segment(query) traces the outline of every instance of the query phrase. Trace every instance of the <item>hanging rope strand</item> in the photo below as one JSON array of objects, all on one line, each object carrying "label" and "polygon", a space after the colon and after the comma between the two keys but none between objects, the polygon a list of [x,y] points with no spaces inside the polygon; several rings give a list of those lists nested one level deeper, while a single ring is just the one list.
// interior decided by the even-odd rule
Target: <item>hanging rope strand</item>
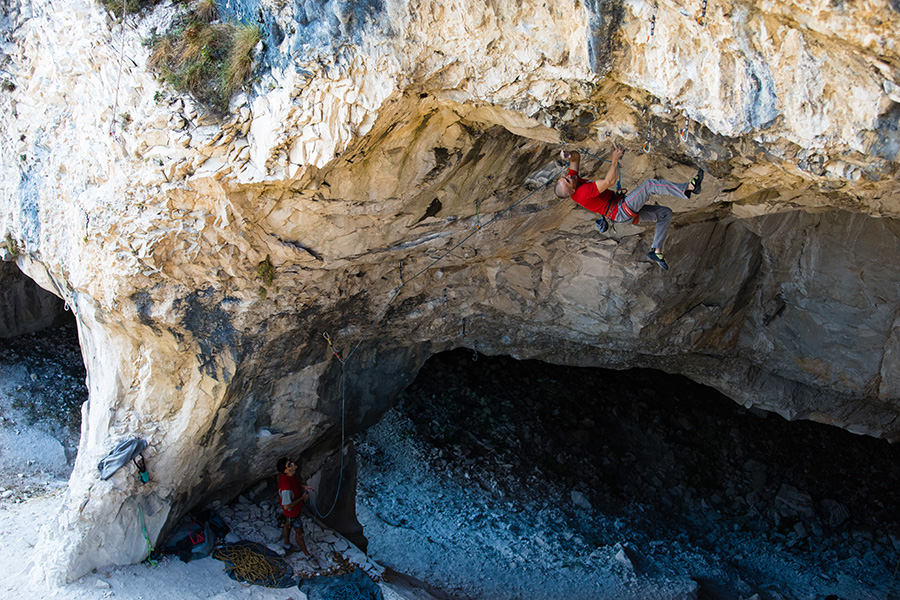
[{"label": "hanging rope strand", "polygon": [[[320,513],[314,499],[311,503],[316,514],[319,518],[324,519],[330,515],[336,506],[342,484],[343,475],[345,434],[346,378],[347,364],[356,353],[363,341],[367,339],[375,325],[379,323],[405,286],[422,275],[444,259],[479,232],[496,222],[507,213],[544,188],[551,182],[556,180],[563,170],[559,170],[545,183],[497,214],[482,225],[480,219],[476,219],[476,228],[449,249],[433,260],[426,266],[405,280],[401,278],[401,283],[393,292],[388,301],[364,332],[348,354],[342,359],[334,347],[331,338],[327,333],[323,334],[330,350],[341,364],[340,390],[341,398],[341,439],[340,450],[341,454],[338,484],[331,507],[325,514]],[[621,168],[617,166],[617,192],[620,188]],[[610,160],[601,158],[588,152],[583,152],[587,155],[604,162],[611,162]],[[473,360],[477,360],[478,352],[475,344]],[[464,319],[463,326],[463,335],[466,336],[466,324]],[[476,215],[478,210],[478,203],[476,203]]]},{"label": "hanging rope strand", "polygon": [[114,100],[114,104],[112,114],[112,118],[110,126],[110,136],[115,136],[116,130],[116,116],[119,91],[124,59],[125,35],[126,0],[122,0],[122,15],[121,19],[122,23],[122,38],[120,48],[120,53],[118,71]]},{"label": "hanging rope strand", "polygon": [[[341,364],[340,390],[341,400],[341,421],[340,466],[338,483],[331,506],[325,514],[321,514],[314,498],[311,503],[316,514],[321,520],[327,518],[335,509],[342,485],[344,462],[344,448],[346,436],[345,417],[346,395],[346,374],[347,364],[357,351],[364,340],[368,338],[371,331],[384,315],[406,285],[420,276],[448,256],[477,233],[499,220],[502,216],[554,181],[562,171],[559,171],[545,183],[499,213],[482,225],[480,224],[460,241],[411,277],[405,280],[395,289],[387,303],[381,310],[348,354],[342,359],[334,347],[331,338],[327,333],[323,334],[331,351]],[[477,360],[477,348],[476,353],[473,360]]]}]

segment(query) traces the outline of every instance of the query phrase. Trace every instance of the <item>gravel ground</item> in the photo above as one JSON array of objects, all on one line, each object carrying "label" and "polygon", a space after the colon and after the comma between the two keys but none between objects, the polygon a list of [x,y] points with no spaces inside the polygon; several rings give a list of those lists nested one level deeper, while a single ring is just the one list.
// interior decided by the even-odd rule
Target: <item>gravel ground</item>
[{"label": "gravel ground", "polygon": [[684,379],[652,371],[610,372],[483,357],[474,363],[471,352],[454,352],[432,358],[394,411],[358,440],[360,460],[358,509],[375,558],[462,598],[661,598],[886,599],[900,548],[900,501],[894,493],[900,482],[900,447],[811,422],[788,422],[777,415],[748,411],[715,392]]},{"label": "gravel ground", "polygon": [[8,339],[0,339],[0,489],[0,502],[23,501],[60,486],[57,480],[68,477],[76,455],[80,434],[81,406],[87,400],[86,373],[81,356],[75,324]]}]

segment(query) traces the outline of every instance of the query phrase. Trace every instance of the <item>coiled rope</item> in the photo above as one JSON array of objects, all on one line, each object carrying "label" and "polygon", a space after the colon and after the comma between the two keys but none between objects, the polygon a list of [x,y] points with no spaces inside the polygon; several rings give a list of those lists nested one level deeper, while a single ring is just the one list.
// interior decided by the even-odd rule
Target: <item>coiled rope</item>
[{"label": "coiled rope", "polygon": [[264,555],[247,546],[227,545],[214,549],[213,557],[226,563],[225,570],[232,570],[238,578],[238,582],[246,587],[255,584],[271,588],[279,587],[285,576],[292,577],[293,571],[288,563],[280,557]]}]

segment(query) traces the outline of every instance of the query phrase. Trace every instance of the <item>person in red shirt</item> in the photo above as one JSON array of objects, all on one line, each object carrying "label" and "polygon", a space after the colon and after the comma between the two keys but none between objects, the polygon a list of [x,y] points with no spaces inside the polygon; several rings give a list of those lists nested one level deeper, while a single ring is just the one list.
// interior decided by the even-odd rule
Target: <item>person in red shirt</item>
[{"label": "person in red shirt", "polygon": [[[700,193],[704,172],[701,168],[690,182],[681,184],[659,179],[648,179],[627,195],[616,194],[611,188],[616,181],[618,164],[625,151],[623,146],[616,144],[613,150],[610,167],[604,179],[597,181],[586,180],[579,177],[580,155],[575,151],[561,151],[562,158],[569,161],[569,168],[566,174],[560,177],[555,188],[556,195],[561,198],[571,198],[584,208],[608,218],[613,222],[625,222],[630,220],[637,224],[639,220],[656,221],[656,227],[652,246],[647,257],[665,270],[669,270],[661,249],[672,218],[672,210],[664,206],[645,206],[651,195],[666,195],[678,198],[688,198],[693,194]],[[606,224],[601,218],[595,221],[602,234]]]},{"label": "person in red shirt", "polygon": [[277,469],[279,473],[278,484],[279,499],[286,519],[283,528],[283,547],[287,550],[291,549],[289,530],[294,529],[296,544],[308,560],[313,558],[306,546],[300,518],[301,512],[310,492],[315,492],[312,487],[301,484],[298,476],[296,463],[287,458],[280,458],[277,463]]}]

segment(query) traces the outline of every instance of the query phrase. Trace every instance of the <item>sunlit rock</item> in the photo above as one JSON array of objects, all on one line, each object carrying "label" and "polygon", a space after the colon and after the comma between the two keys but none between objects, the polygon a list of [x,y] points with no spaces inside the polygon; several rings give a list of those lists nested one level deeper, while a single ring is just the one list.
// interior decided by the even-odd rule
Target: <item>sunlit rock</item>
[{"label": "sunlit rock", "polygon": [[[352,506],[353,450],[338,451],[349,435],[376,422],[430,354],[456,347],[575,365],[659,368],[714,386],[742,404],[896,440],[900,373],[898,153],[900,149],[900,70],[896,3],[767,2],[689,7],[663,2],[309,2],[220,7],[226,18],[261,20],[264,38],[253,85],[220,116],[157,82],[148,70],[145,38],[168,27],[179,8],[167,3],[120,23],[92,2],[65,3],[11,2],[0,22],[0,243],[6,257],[74,310],[89,378],[81,443],[64,510],[42,542],[44,578],[64,582],[104,565],[140,561],[148,552],[140,517],[154,543],[194,506],[231,498],[272,471],[278,456],[301,456],[304,474],[339,492],[338,506]],[[668,274],[645,260],[652,229],[627,224],[599,237],[590,214],[544,187],[560,170],[554,160],[563,142],[586,151],[583,171],[601,178],[612,141],[628,146],[620,178],[628,188],[651,176],[686,182],[699,166],[707,170],[703,192],[687,201],[658,198],[677,213],[666,249]],[[120,438],[145,438],[151,482],[143,486],[128,468],[101,482],[95,465]],[[341,510],[342,528],[353,529],[353,515]]]}]

